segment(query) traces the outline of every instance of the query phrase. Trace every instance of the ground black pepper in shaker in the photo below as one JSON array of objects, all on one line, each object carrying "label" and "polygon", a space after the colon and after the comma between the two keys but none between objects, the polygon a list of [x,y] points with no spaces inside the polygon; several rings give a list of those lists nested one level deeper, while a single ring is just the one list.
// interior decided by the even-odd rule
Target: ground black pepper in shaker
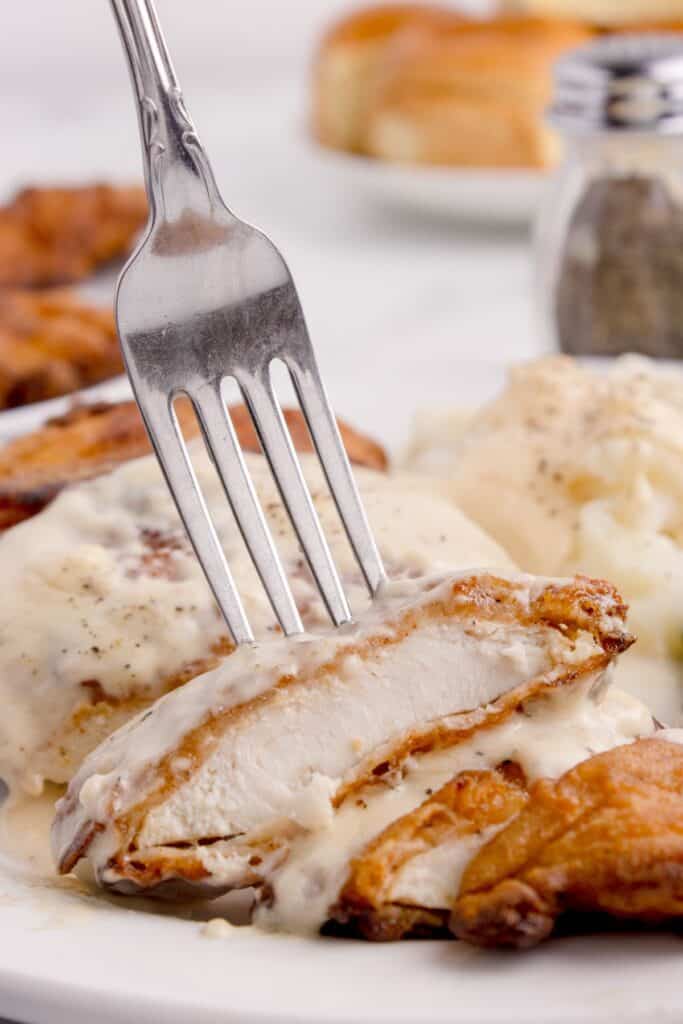
[{"label": "ground black pepper in shaker", "polygon": [[555,295],[557,328],[561,349],[572,354],[614,355],[632,350],[652,356],[673,358],[683,356],[683,209],[663,180],[652,177],[629,175],[621,178],[600,177],[592,181],[572,213],[560,261]]},{"label": "ground black pepper in shaker", "polygon": [[604,39],[561,59],[556,70],[556,93],[549,119],[565,136],[566,154],[537,228],[538,279],[545,326],[554,344],[571,354],[608,356],[633,351],[656,357],[683,358],[683,38],[676,36],[627,36]]}]

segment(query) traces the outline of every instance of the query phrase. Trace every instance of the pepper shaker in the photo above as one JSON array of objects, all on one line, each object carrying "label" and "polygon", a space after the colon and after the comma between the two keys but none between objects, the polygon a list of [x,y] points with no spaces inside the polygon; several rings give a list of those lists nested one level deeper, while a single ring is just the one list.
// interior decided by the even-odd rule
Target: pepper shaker
[{"label": "pepper shaker", "polygon": [[612,355],[633,351],[656,357],[683,357],[683,38],[675,35],[609,36],[563,57],[555,67],[555,96],[549,114],[550,123],[563,135],[565,158],[549,190],[536,227],[536,249],[538,296],[544,330],[553,346],[576,355]]}]

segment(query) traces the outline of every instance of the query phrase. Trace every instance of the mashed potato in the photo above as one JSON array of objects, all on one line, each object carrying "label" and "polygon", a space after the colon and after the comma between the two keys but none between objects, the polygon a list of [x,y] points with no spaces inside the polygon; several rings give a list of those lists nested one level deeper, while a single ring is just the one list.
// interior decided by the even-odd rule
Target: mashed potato
[{"label": "mashed potato", "polygon": [[407,459],[412,468],[447,473],[454,497],[467,515],[484,527],[525,571],[560,575],[580,571],[608,578],[619,587],[631,606],[630,624],[639,641],[631,654],[622,660],[620,683],[649,703],[657,716],[679,722],[683,705],[683,376],[634,356],[619,360],[604,375],[564,357],[551,357],[513,370],[503,395],[467,419],[457,416],[425,424]]}]

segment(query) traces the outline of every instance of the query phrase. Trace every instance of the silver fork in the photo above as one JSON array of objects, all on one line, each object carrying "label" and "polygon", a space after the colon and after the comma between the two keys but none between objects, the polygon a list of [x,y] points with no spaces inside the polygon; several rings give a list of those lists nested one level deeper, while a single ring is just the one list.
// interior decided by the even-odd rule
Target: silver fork
[{"label": "silver fork", "polygon": [[282,498],[332,621],[338,626],[351,618],[350,609],[272,386],[271,365],[276,358],[287,366],[335,503],[371,594],[376,592],[385,575],[316,362],[294,283],[281,255],[267,236],[233,216],[222,200],[210,165],[185,107],[152,0],[111,0],[129,62],[138,108],[150,217],[145,237],[123,271],[117,288],[116,317],[126,366],[149,436],[189,537],[236,644],[253,641],[252,631],[196,478],[172,404],[183,393],[192,401],[209,451],[249,551],[284,633],[302,632],[301,619],[247,469],[224,399],[222,385],[226,377],[236,380],[250,413]]}]

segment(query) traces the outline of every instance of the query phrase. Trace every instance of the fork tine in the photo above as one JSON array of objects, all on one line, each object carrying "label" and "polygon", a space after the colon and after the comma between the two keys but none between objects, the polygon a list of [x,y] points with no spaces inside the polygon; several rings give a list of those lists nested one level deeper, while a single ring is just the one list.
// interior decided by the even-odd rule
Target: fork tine
[{"label": "fork tine", "polygon": [[270,601],[285,634],[289,635],[304,632],[301,620],[278,554],[252,483],[230,418],[218,387],[210,384],[191,396],[198,415],[206,443],[243,537]]},{"label": "fork tine", "polygon": [[357,489],[335,417],[332,411],[321,376],[311,352],[311,364],[305,369],[295,361],[287,362],[306,421],[339,514],[370,591],[374,595],[387,576]]},{"label": "fork tine", "polygon": [[182,520],[219,606],[236,644],[253,642],[254,638],[222,549],[199,487],[174,410],[164,396],[148,396],[145,402],[139,403],[146,427]]},{"label": "fork tine", "polygon": [[346,597],[303,475],[278,403],[269,380],[265,375],[269,372],[267,367],[261,375],[237,376],[253,419],[260,441],[290,518],[328,611],[335,625],[340,625],[351,620],[351,614]]},{"label": "fork tine", "polygon": [[[239,382],[280,494],[325,605],[336,626],[351,620],[349,606],[270,379],[270,364],[275,357],[308,363],[310,344],[297,292],[283,257],[267,236],[234,216],[223,201],[185,105],[151,0],[113,0],[134,82],[151,215],[147,233],[120,277],[115,310],[126,365],[156,453],[203,569],[236,642],[252,641],[253,637],[193,471],[172,406],[175,394],[190,394],[204,431],[205,439],[247,545],[276,612],[288,633],[300,630],[300,620],[230,424],[226,421],[216,371],[229,373]],[[298,375],[302,404],[329,485],[346,526],[347,533],[371,590],[376,590],[384,576],[329,409],[313,392],[319,381],[317,374],[310,381]]]}]

